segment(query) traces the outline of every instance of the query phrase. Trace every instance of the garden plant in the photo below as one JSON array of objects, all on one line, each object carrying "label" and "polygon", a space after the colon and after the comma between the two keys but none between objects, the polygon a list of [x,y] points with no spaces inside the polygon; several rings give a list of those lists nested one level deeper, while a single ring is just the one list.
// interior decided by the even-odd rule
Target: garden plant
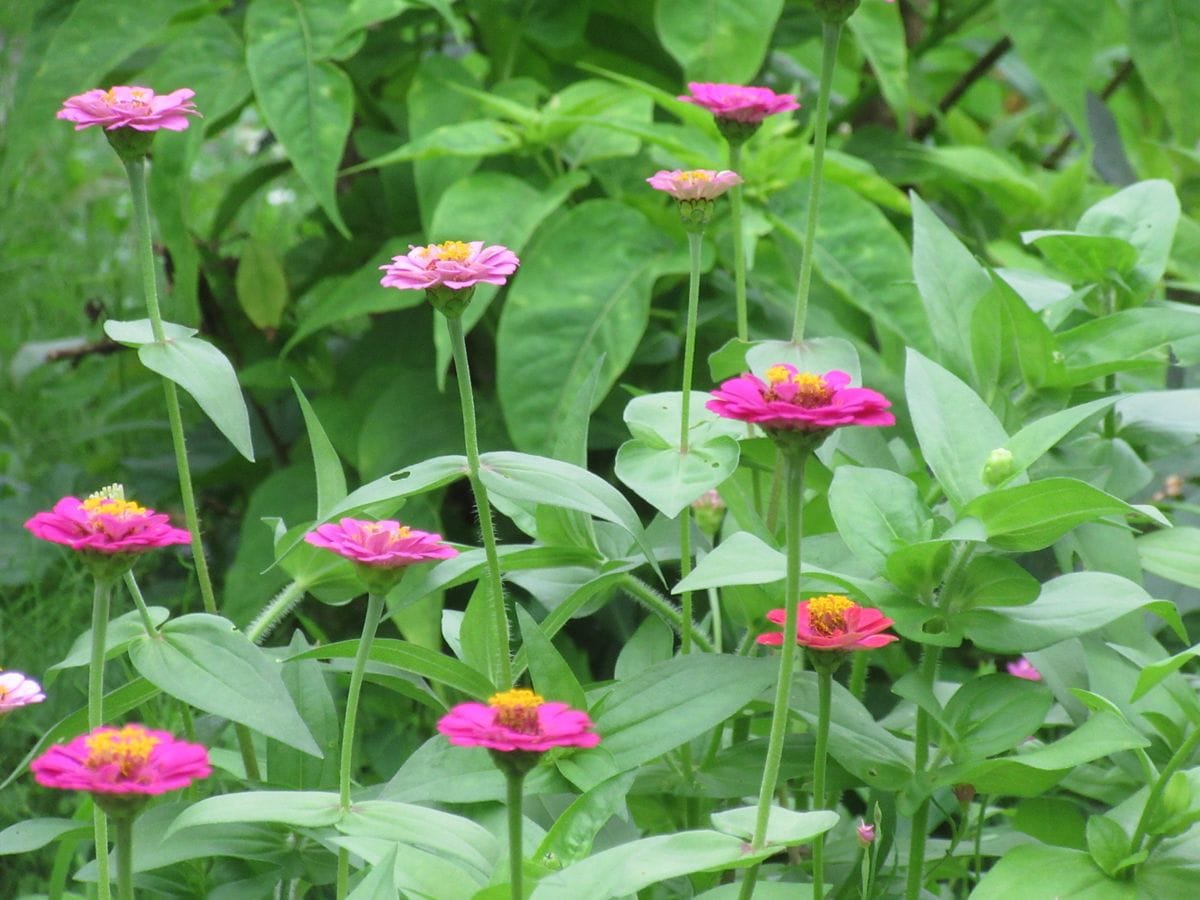
[{"label": "garden plant", "polygon": [[1194,896],[1200,876],[1200,170],[1200,4],[1193,0],[49,0],[0,8],[0,285],[7,313],[0,350],[0,897],[509,900],[903,898],[1151,900]]}]

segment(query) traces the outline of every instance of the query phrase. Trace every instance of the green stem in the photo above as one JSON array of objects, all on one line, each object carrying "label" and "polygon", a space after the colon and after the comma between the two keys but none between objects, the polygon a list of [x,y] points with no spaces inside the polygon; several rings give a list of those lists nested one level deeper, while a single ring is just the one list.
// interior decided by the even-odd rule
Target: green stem
[{"label": "green stem", "polygon": [[307,585],[297,581],[292,581],[279,592],[259,613],[246,630],[246,635],[253,643],[258,644],[272,633],[277,626],[304,596]]},{"label": "green stem", "polygon": [[148,635],[154,636],[159,633],[151,617],[143,596],[131,570],[128,570],[123,577],[124,582],[139,612]]},{"label": "green stem", "polygon": [[523,789],[524,775],[506,771],[510,880],[510,895],[513,900],[523,900],[523,846],[522,842],[523,814]]},{"label": "green stem", "polygon": [[[339,800],[341,809],[347,813],[351,807],[351,778],[353,763],[353,752],[357,713],[364,674],[370,651],[384,609],[384,594],[372,592],[368,594],[368,606],[350,680],[340,752],[339,781]],[[342,900],[347,896],[349,879],[349,851],[341,847],[338,854],[337,899]]]},{"label": "green stem", "polygon": [[[773,798],[779,775],[789,710],[791,686],[797,647],[796,640],[800,586],[801,548],[803,527],[802,512],[805,456],[784,454],[784,471],[786,550],[785,619],[778,677],[768,747],[760,789],[755,827],[751,843],[754,850],[764,847]],[[744,899],[752,896],[759,871],[756,865],[747,872],[740,896]]]},{"label": "green stem", "polygon": [[[626,575],[621,577],[618,583],[623,590],[653,613],[658,616],[670,627],[682,636],[684,631],[682,614],[680,610],[651,587],[632,575]],[[713,645],[692,622],[691,626],[693,643],[703,652],[713,653]]]},{"label": "green stem", "polygon": [[[733,185],[730,192],[731,208],[731,224],[733,245],[736,319],[738,340],[748,342],[748,309],[746,283],[746,271],[744,241],[742,222],[743,214],[742,209],[743,193],[742,184]],[[741,150],[741,143],[729,143],[729,169],[740,174]]]},{"label": "green stem", "polygon": [[[913,814],[906,888],[906,900],[919,900],[922,888],[927,826],[930,800],[927,795]],[[916,724],[914,742],[914,772],[919,777],[925,771],[929,757],[929,742],[930,720],[929,714],[919,706],[916,713]],[[922,682],[931,690],[935,679],[940,657],[940,647],[926,643],[922,648],[920,675]]]},{"label": "green stem", "polygon": [[823,25],[822,62],[817,105],[814,124],[813,160],[800,272],[797,289],[792,340],[799,343],[804,337],[813,266],[813,257],[825,152],[830,95],[842,24],[825,21]]},{"label": "green stem", "polygon": [[97,866],[97,900],[110,900],[111,894],[111,882],[109,858],[109,849],[107,829],[108,822],[106,814],[97,806],[93,806],[93,820],[95,843],[95,851]]},{"label": "green stem", "polygon": [[857,652],[852,654],[850,678],[848,687],[850,692],[856,700],[862,701],[865,691],[868,666],[867,653]]},{"label": "green stem", "polygon": [[103,724],[104,671],[106,635],[113,582],[97,578],[94,585],[92,620],[92,642],[88,689],[88,726],[91,731]]},{"label": "green stem", "polygon": [[[833,674],[827,667],[823,666],[817,669],[818,687],[818,715],[814,761],[812,809],[823,810],[827,807],[826,790],[826,777],[831,708],[831,702]],[[815,838],[813,844],[813,896],[819,900],[824,896],[824,833]]]},{"label": "green stem", "polygon": [[505,689],[513,684],[509,628],[492,514],[485,486],[480,478],[480,461],[475,410],[464,332],[461,318],[457,316],[445,316],[450,337],[462,412],[469,479],[478,511],[485,552],[490,590],[489,638],[495,649],[492,654],[494,671],[489,674],[497,689]]},{"label": "green stem", "polygon": [[708,588],[707,595],[711,612],[713,643],[715,652],[719,653],[723,652],[723,628],[722,613],[719,590],[715,588]]},{"label": "green stem", "polygon": [[122,816],[114,819],[117,869],[117,894],[118,900],[133,900],[134,896],[133,883],[133,816]]},{"label": "green stem", "polygon": [[978,795],[979,809],[975,830],[972,868],[975,884],[979,881],[982,875],[982,837],[985,821],[987,817],[987,795]]},{"label": "green stem", "polygon": [[[691,509],[689,505],[681,511],[679,519],[680,525],[679,541],[680,547],[680,580],[685,580],[692,571],[691,528]],[[693,633],[693,596],[691,591],[683,591],[680,596],[681,600],[681,622],[682,626],[681,643],[681,654],[686,655],[692,653]]]},{"label": "green stem", "polygon": [[1151,789],[1131,841],[1131,854],[1138,853],[1163,794],[1171,778],[1181,767],[1187,763],[1200,744],[1200,729],[1196,729],[1172,756]]},{"label": "green stem", "polygon": [[688,451],[688,435],[690,424],[690,396],[692,387],[698,310],[702,238],[701,233],[688,231],[690,269],[687,316],[685,328],[685,341],[683,366],[680,439],[680,452],[685,455]]},{"label": "green stem", "polygon": [[[194,563],[205,612],[216,614],[217,606],[203,546],[188,457],[179,401],[175,383],[164,377],[163,382],[168,417],[186,522],[190,534]],[[144,158],[124,161],[130,185],[137,230],[138,254],[140,260],[144,295],[155,343],[165,343],[165,335],[158,297],[148,200],[147,201]]]}]

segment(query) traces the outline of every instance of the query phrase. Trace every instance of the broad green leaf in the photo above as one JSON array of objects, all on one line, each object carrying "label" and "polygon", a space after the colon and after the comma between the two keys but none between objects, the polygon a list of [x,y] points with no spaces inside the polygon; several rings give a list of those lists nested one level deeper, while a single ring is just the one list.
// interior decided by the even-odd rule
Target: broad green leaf
[{"label": "broad green leaf", "polygon": [[395,883],[394,876],[399,848],[393,845],[383,857],[370,866],[370,870],[355,886],[348,896],[346,900],[391,900],[398,896],[398,887]]},{"label": "broad green leaf", "polygon": [[1037,600],[1027,605],[1005,608],[977,608],[962,613],[959,620],[968,637],[981,647],[995,653],[1025,653],[1043,648],[1063,640],[1089,633],[1129,613],[1152,606],[1153,600],[1139,585],[1118,576],[1100,572],[1076,572],[1063,575],[1046,582]]},{"label": "broad green leaf", "polygon": [[442,487],[467,475],[467,465],[465,456],[448,455],[425,460],[377,479],[353,491],[326,514],[325,521],[357,513],[377,504],[394,503],[415,494],[423,493]]},{"label": "broad green leaf", "polygon": [[625,680],[631,678],[644,669],[670,659],[674,653],[674,635],[670,628],[659,619],[653,616],[647,616],[624,644],[617,658],[614,668],[614,677],[618,680]]},{"label": "broad green leaf", "polygon": [[426,807],[386,800],[357,801],[353,808],[336,822],[337,830],[349,835],[370,836],[398,843],[418,846],[436,851],[477,869],[481,874],[490,872],[499,853],[499,845],[491,832],[469,819],[443,811]]},{"label": "broad green leaf", "polygon": [[143,639],[130,647],[130,659],[140,674],[165,692],[202,710],[241,723],[313,756],[321,757],[321,751],[298,712],[282,679],[280,668],[227,620],[207,614],[189,614],[166,623],[156,637]]},{"label": "broad green leaf", "polygon": [[343,175],[418,160],[436,159],[447,156],[472,158],[510,153],[521,144],[519,135],[511,126],[489,119],[443,125],[435,128],[416,139],[384,154],[346,169]]},{"label": "broad green leaf", "polygon": [[750,81],[760,69],[783,6],[782,0],[711,0],[701,12],[690,0],[659,0],[654,9],[655,29],[662,44],[684,69],[686,80],[710,82],[741,83]]},{"label": "broad green leaf", "polygon": [[[839,820],[838,813],[828,810],[819,810],[807,812],[799,812],[774,805],[770,810],[765,839],[768,844],[779,846],[792,846],[805,843],[833,828]],[[712,813],[712,824],[717,830],[749,840],[754,836],[757,814],[757,806],[746,806]]]},{"label": "broad green leaf", "polygon": [[636,775],[636,770],[631,770],[605,780],[575,799],[557,819],[542,841],[534,857],[539,859],[552,858],[564,865],[569,865],[584,859],[590,854],[597,833],[612,817],[623,809],[627,795]]},{"label": "broad green leaf", "polygon": [[[991,451],[1006,444],[1008,437],[998,419],[974,391],[950,372],[910,348],[907,357],[905,391],[918,441],[925,459],[953,505],[960,508],[987,490],[982,480],[983,467]],[[1020,483],[1026,479],[1019,475],[1015,480]]]},{"label": "broad green leaf", "polygon": [[534,689],[543,697],[565,703],[576,709],[587,709],[586,695],[568,664],[527,611],[520,604],[515,604],[515,612],[525,650],[529,673]]},{"label": "broad green leaf", "polygon": [[67,837],[80,838],[91,834],[91,826],[76,820],[59,818],[33,818],[17,822],[0,831],[0,855],[10,855],[30,852]]},{"label": "broad green leaf", "polygon": [[1061,369],[1054,336],[1046,324],[1004,280],[993,273],[991,288],[976,306],[971,322],[971,355],[977,384],[989,398],[1011,386],[1023,385],[1029,388],[1040,388],[1050,379],[1050,374]]},{"label": "broad green leaf", "polygon": [[[372,644],[368,658],[446,685],[475,699],[485,699],[495,692],[496,688],[483,675],[446,654],[401,640],[377,638]],[[289,657],[287,661],[311,659],[354,658],[358,647],[358,640],[348,640],[320,646]]]},{"label": "broad green leaf", "polygon": [[1107,816],[1093,815],[1088,818],[1086,826],[1086,842],[1089,853],[1098,866],[1110,876],[1115,877],[1122,861],[1128,856],[1131,848],[1130,837],[1119,824]]},{"label": "broad green leaf", "polygon": [[340,724],[335,704],[322,667],[315,659],[293,660],[295,656],[311,648],[298,629],[285,650],[290,662],[281,669],[284,683],[297,709],[323,753],[323,758],[317,759],[275,740],[267,741],[267,781],[274,786],[302,790],[332,789],[337,783],[338,750],[340,738]]},{"label": "broad green leaf", "polygon": [[240,306],[253,325],[260,330],[273,331],[279,327],[289,302],[289,289],[282,261],[272,243],[262,239],[252,238],[244,244],[238,264],[235,281],[236,295]]},{"label": "broad green leaf", "polygon": [[[138,610],[132,610],[108,622],[105,632],[105,659],[111,659],[123,651],[134,641],[148,635],[141,614]],[[92,652],[91,647],[92,629],[89,628],[76,639],[66,657],[48,669],[46,673],[55,673],[59,670],[88,665],[91,660]],[[153,626],[160,627],[169,617],[169,611],[165,608],[151,605],[148,609]],[[48,684],[53,680],[54,676],[50,675],[45,680]]]},{"label": "broad green leaf", "polygon": [[1059,411],[1028,423],[1008,440],[1004,446],[1013,454],[1013,475],[1024,472],[1075,428],[1088,419],[1104,411],[1118,400],[1119,396],[1109,396]]},{"label": "broad green leaf", "polygon": [[333,48],[326,43],[337,34],[336,26],[343,4],[329,0],[299,4],[286,0],[256,0],[247,10],[245,25],[247,63],[258,104],[269,128],[280,142],[304,183],[308,186],[335,227],[347,238],[350,233],[339,212],[335,187],[337,172],[351,124],[354,102],[352,80],[327,58]]},{"label": "broad green leaf", "polygon": [[1074,284],[1094,282],[1119,281],[1132,271],[1137,259],[1137,248],[1122,238],[1093,235],[1059,230],[1035,230],[1023,232],[1021,236],[1025,243],[1034,246],[1064,275]]},{"label": "broad green leaf", "polygon": [[1194,146],[1200,137],[1200,125],[1196,120],[1195,98],[1200,95],[1200,7],[1189,0],[1141,0],[1129,7],[1129,49],[1140,77],[1163,107],[1175,133],[1175,142],[1182,146]]},{"label": "broad green leaf", "polygon": [[[654,447],[680,447],[680,433],[682,392],[663,392],[636,396],[625,405],[623,418],[633,436]],[[705,407],[711,396],[706,392],[692,391],[689,398],[689,443],[706,443],[719,436],[742,438],[746,436],[745,423],[723,418]]]},{"label": "broad green leaf", "polygon": [[[406,98],[409,138],[416,139],[440,127],[477,120],[482,110],[478,101],[464,92],[454,90],[454,86],[477,88],[482,86],[477,77],[463,61],[440,54],[428,54],[416,67]],[[450,187],[473,172],[480,163],[480,157],[442,156],[413,162],[413,171],[422,223],[428,228],[440,197]]]},{"label": "broad green leaf", "polygon": [[336,504],[347,496],[347,487],[340,459],[311,405],[298,384],[293,380],[292,385],[303,416],[313,458],[317,490],[317,517],[322,518]]},{"label": "broad green leaf", "polygon": [[182,830],[203,825],[260,822],[277,823],[299,828],[316,828],[335,824],[346,815],[341,808],[337,793],[308,791],[247,791],[205,798],[186,809],[174,820],[166,833],[167,838]]},{"label": "broad green leaf", "polygon": [[977,606],[995,607],[1024,605],[1034,601],[1040,593],[1041,584],[1022,567],[1009,558],[982,554],[971,559],[964,571],[959,594],[952,599],[956,609],[967,609]]},{"label": "broad green leaf", "polygon": [[[129,320],[124,321],[109,319],[104,322],[104,330],[107,336],[118,343],[135,348],[154,342],[152,326],[149,319]],[[169,341],[188,338],[198,334],[197,329],[175,323],[164,321],[162,324],[165,338]]]},{"label": "broad green leaf", "polygon": [[898,548],[932,537],[933,515],[921,501],[916,485],[908,478],[888,470],[851,466],[838,466],[828,492],[828,503],[839,533],[852,553],[877,572],[881,572],[887,557]]},{"label": "broad green leaf", "polygon": [[1137,538],[1136,543],[1138,554],[1144,567],[1155,574],[1194,588],[1200,588],[1200,527],[1176,527],[1150,532]]},{"label": "broad green leaf", "polygon": [[846,23],[858,46],[870,64],[885,100],[898,121],[906,121],[908,114],[908,57],[904,25],[898,5],[867,2],[861,5]]},{"label": "broad green leaf", "polygon": [[945,706],[945,719],[955,739],[951,757],[958,761],[982,759],[1014,748],[1041,727],[1054,699],[1050,691],[1044,685],[998,673],[974,678],[958,689]]},{"label": "broad green leaf", "polygon": [[1166,268],[1180,215],[1180,202],[1172,184],[1164,180],[1149,180],[1132,185],[1097,203],[1084,212],[1077,225],[1077,230],[1084,233],[1102,235],[1125,240],[1137,249],[1137,262],[1127,282],[1138,298],[1144,298],[1154,291]]},{"label": "broad green leaf", "polygon": [[518,448],[541,452],[553,444],[554,426],[599,358],[604,357],[594,404],[603,399],[630,361],[648,323],[652,283],[663,272],[685,270],[677,247],[639,212],[610,200],[589,200],[557,220],[526,253],[521,270],[508,294],[497,338],[499,396],[510,434]]},{"label": "broad green leaf", "polygon": [[[826,337],[808,339],[797,342],[771,340],[751,342],[741,350],[742,360],[737,367],[719,375],[714,369],[714,379],[719,380],[748,370],[762,377],[770,366],[780,363],[793,364],[798,370],[824,374],[831,370],[840,370],[850,375],[853,384],[861,384],[861,366],[857,350],[854,344],[842,338]],[[731,349],[738,346],[734,340],[725,346]]]},{"label": "broad green leaf", "polygon": [[603,736],[603,747],[614,759],[621,772],[649,761],[700,734],[737,712],[774,682],[777,667],[769,660],[707,654],[680,656],[649,668],[630,679],[619,682],[605,696],[595,716],[595,730]]},{"label": "broad green leaf", "polygon": [[951,188],[964,182],[981,191],[1011,216],[1021,216],[1040,209],[1045,198],[1038,186],[1017,163],[1014,157],[996,148],[969,144],[946,145],[924,145],[917,152],[919,156],[944,174],[944,182]]},{"label": "broad green leaf", "polygon": [[182,337],[141,345],[138,350],[139,360],[149,369],[179,385],[194,399],[209,418],[242,456],[253,463],[254,459],[247,408],[232,364],[218,348],[197,337]]},{"label": "broad green leaf", "polygon": [[1116,410],[1122,434],[1138,439],[1154,441],[1162,441],[1165,436],[1170,442],[1183,441],[1190,445],[1200,433],[1200,389],[1180,389],[1157,391],[1144,391],[1118,399]]},{"label": "broad green leaf", "polygon": [[638,439],[625,442],[618,450],[613,471],[619,480],[668,518],[673,519],[694,500],[724,482],[737,468],[739,454],[738,441],[726,436],[716,436],[703,443],[690,443],[686,453],[675,447],[652,446]]},{"label": "broad green leaf", "polygon": [[1139,673],[1136,685],[1130,697],[1131,702],[1138,700],[1172,674],[1177,671],[1200,655],[1200,643],[1164,659],[1144,665]]},{"label": "broad green leaf", "polygon": [[1161,365],[1167,361],[1166,347],[1171,343],[1200,335],[1200,313],[1181,310],[1154,307],[1121,311],[1083,324],[1062,333],[1058,337],[1066,368],[1064,375],[1067,385],[1082,384],[1105,375],[1150,363]]},{"label": "broad green leaf", "polygon": [[1006,550],[1029,551],[1043,549],[1080,524],[1109,516],[1141,515],[1140,511],[1124,501],[1077,479],[1067,478],[1050,478],[1030,483],[996,490],[978,497],[964,507],[961,513],[978,519],[985,525],[989,543]]},{"label": "broad green leaf", "polygon": [[1142,900],[1138,889],[1131,881],[1111,879],[1099,868],[1087,853],[1072,849],[1034,844],[1018,846],[1009,851],[990,869],[971,895],[971,900],[1006,900],[1018,896],[1036,900],[1048,900],[1059,897],[1085,897],[1089,900]]}]

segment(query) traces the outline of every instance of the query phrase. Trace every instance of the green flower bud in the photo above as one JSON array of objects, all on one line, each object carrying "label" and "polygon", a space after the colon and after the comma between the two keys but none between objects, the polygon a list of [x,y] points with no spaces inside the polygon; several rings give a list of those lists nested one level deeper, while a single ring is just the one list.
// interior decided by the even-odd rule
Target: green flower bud
[{"label": "green flower bud", "polygon": [[982,477],[983,482],[990,488],[998,487],[1016,474],[1013,454],[1007,448],[997,448],[990,453],[983,468]]}]

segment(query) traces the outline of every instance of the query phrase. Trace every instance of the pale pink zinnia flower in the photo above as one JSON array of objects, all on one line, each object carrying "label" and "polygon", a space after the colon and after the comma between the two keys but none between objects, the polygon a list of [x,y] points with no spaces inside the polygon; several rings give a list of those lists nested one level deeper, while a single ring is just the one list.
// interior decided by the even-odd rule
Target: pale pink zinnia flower
[{"label": "pale pink zinnia flower", "polygon": [[[898,636],[880,633],[893,624],[893,620],[885,616],[877,609],[859,606],[844,595],[823,595],[800,603],[798,607],[796,642],[815,650],[844,651],[875,649],[897,640]],[[783,632],[768,632],[757,637],[757,643],[780,647],[783,642]],[[786,610],[774,609],[765,614],[767,619],[778,626],[786,623]]]},{"label": "pale pink zinnia flower", "polygon": [[1015,677],[1032,681],[1042,681],[1042,676],[1039,671],[1026,657],[1022,656],[1021,658],[1006,665],[1006,668],[1009,674]]},{"label": "pale pink zinnia flower", "polygon": [[139,131],[150,132],[162,129],[177,131],[185,130],[189,124],[188,116],[200,114],[190,99],[195,95],[192,89],[183,88],[166,95],[157,95],[149,88],[134,86],[116,86],[107,90],[95,89],[67,99],[57,113],[56,118],[74,123],[77,131],[97,124],[109,130],[126,127]]},{"label": "pale pink zinnia flower", "polygon": [[591,730],[592,722],[586,713],[573,709],[561,702],[546,702],[542,697],[527,689],[514,689],[491,696],[487,704],[472,702],[456,705],[438,723],[437,728],[454,746],[483,747],[502,752],[517,751],[539,753],[558,747],[590,748],[598,744],[601,738]]},{"label": "pale pink zinnia flower", "polygon": [[850,377],[846,372],[832,370],[821,375],[799,371],[790,364],[776,364],[767,369],[765,381],[749,373],[725,381],[706,404],[706,408],[721,416],[757,424],[769,431],[819,431],[846,425],[873,426],[889,426],[895,423],[894,415],[887,411],[892,404],[881,394],[871,389],[849,387]]},{"label": "pale pink zinnia flower", "polygon": [[688,82],[689,95],[681,95],[677,99],[704,107],[717,118],[746,123],[760,123],[766,116],[798,109],[800,105],[793,94],[778,94],[769,88],[720,83]]},{"label": "pale pink zinnia flower", "polygon": [[394,569],[428,561],[445,559],[458,555],[458,550],[443,542],[440,535],[410,528],[392,520],[367,521],[343,517],[339,522],[323,524],[304,536],[304,540],[311,545],[330,550],[357,564],[377,568]]},{"label": "pale pink zinnia flower", "polygon": [[485,246],[482,242],[448,241],[426,246],[410,246],[408,254],[393,257],[393,263],[378,267],[386,272],[380,282],[382,286],[403,289],[427,289],[444,287],[456,290],[471,288],[480,283],[503,285],[519,265],[519,259],[512,251],[501,245]]},{"label": "pale pink zinnia flower", "polygon": [[0,717],[20,707],[44,701],[46,698],[39,683],[19,672],[14,671],[0,672]]},{"label": "pale pink zinnia flower", "polygon": [[81,500],[68,496],[57,502],[51,511],[38,513],[23,524],[38,538],[70,547],[75,550],[109,555],[136,554],[163,547],[190,542],[190,532],[170,525],[168,516],[125,499],[121,486],[113,486]]},{"label": "pale pink zinnia flower", "polygon": [[187,787],[193,780],[207,777],[212,771],[205,746],[175,739],[170,733],[149,729],[139,724],[129,724],[120,728],[101,726],[64,744],[53,746],[30,764],[37,783],[50,788],[85,791],[102,795],[154,795]]},{"label": "pale pink zinnia flower", "polygon": [[669,193],[679,201],[712,200],[722,195],[732,187],[742,183],[742,177],[734,172],[727,170],[716,171],[712,170],[662,170],[646,180],[653,188]]}]

